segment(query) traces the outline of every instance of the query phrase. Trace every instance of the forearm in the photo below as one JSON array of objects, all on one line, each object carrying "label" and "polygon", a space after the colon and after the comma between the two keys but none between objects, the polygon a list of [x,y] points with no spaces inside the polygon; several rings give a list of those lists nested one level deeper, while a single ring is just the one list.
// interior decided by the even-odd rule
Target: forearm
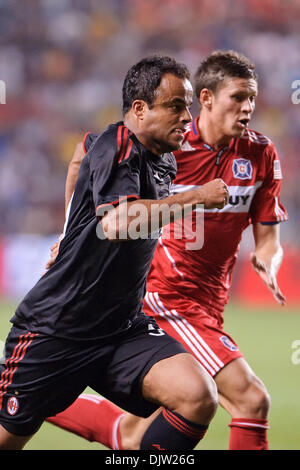
[{"label": "forearm", "polygon": [[158,230],[164,226],[182,217],[184,213],[187,214],[197,205],[187,201],[185,207],[182,201],[178,202],[176,198],[171,197],[161,201],[151,200],[141,200],[120,204],[117,208],[112,210],[103,218],[102,223],[104,233],[110,241],[127,240],[135,238],[135,234],[139,234],[140,238],[146,238],[149,234]]},{"label": "forearm", "polygon": [[258,258],[263,260],[266,263],[270,265],[274,258],[278,260],[282,255],[283,251],[280,242],[280,225],[278,224],[270,226],[265,226],[261,224],[257,224],[253,227],[253,231],[255,243],[255,253]]},{"label": "forearm", "polygon": [[[79,142],[75,149],[74,153],[70,162],[68,168],[67,176],[65,186],[65,215],[67,214],[67,210],[73,194],[78,176],[79,171],[82,160],[85,154],[83,150],[82,146]],[[59,237],[58,242],[54,243],[51,248],[51,255],[45,266],[47,270],[51,268],[55,261],[58,254],[60,242],[63,236],[62,233]]]},{"label": "forearm", "polygon": [[66,211],[69,204],[73,194],[77,179],[80,167],[80,164],[71,162],[69,166],[66,180],[65,191],[65,209]]},{"label": "forearm", "polygon": [[68,206],[72,197],[75,187],[79,172],[82,160],[84,157],[84,152],[81,143],[78,143],[76,147],[75,151],[69,164],[68,169],[65,187],[65,210],[67,211]]},{"label": "forearm", "polygon": [[219,183],[215,180],[199,188],[168,197],[162,200],[141,200],[120,204],[117,208],[110,211],[102,218],[102,226],[105,237],[112,241],[130,240],[138,237],[142,238],[146,238],[150,233],[154,232],[189,213],[199,205],[203,205],[206,207],[223,207],[227,200],[228,195],[224,188],[224,182]]},{"label": "forearm", "polygon": [[282,305],[284,305],[286,301],[285,297],[282,293],[278,286],[276,277],[283,258],[283,251],[280,243],[279,228],[279,224],[277,225],[265,226],[261,224],[257,224],[253,228],[256,248],[254,253],[251,254],[251,261],[254,269],[272,293],[276,301]]}]

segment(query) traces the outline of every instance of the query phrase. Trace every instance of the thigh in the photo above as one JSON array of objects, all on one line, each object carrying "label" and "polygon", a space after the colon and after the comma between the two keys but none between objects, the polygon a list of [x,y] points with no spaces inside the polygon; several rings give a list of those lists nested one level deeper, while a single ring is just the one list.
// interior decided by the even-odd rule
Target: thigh
[{"label": "thigh", "polygon": [[5,364],[0,364],[0,424],[10,433],[21,436],[27,436],[36,432],[46,417],[51,416],[67,408],[87,386],[89,379],[89,373],[94,363],[96,348],[87,348],[72,342],[68,342],[55,338],[12,327],[5,345]]},{"label": "thigh", "polygon": [[159,326],[183,345],[185,349],[191,353],[200,363],[213,378],[226,364],[243,355],[238,346],[229,334],[220,327],[220,322],[218,317],[211,315],[196,302],[187,298],[177,298],[172,301],[170,296],[166,297],[158,293],[147,293],[146,300],[148,299],[148,308],[147,313],[152,311],[155,312],[155,318]]},{"label": "thigh", "polygon": [[136,415],[144,417],[148,417],[157,409],[158,405],[151,400],[144,398],[142,388],[144,378],[155,363],[179,354],[186,353],[186,350],[175,340],[158,327],[153,318],[141,315],[134,322],[131,329],[116,347],[114,354],[108,365],[106,375],[105,382],[98,377],[89,385],[96,391],[129,412]]},{"label": "thigh", "polygon": [[192,403],[196,403],[211,399],[209,398],[216,395],[216,386],[212,378],[193,356],[189,353],[185,353],[165,359],[157,363],[153,366],[145,377],[143,385],[143,393],[146,398],[159,402],[169,409],[175,409],[179,403],[183,404],[187,402]]},{"label": "thigh", "polygon": [[24,436],[19,436],[8,432],[4,427],[0,425],[0,450],[22,450],[26,444],[33,436],[34,435]]}]

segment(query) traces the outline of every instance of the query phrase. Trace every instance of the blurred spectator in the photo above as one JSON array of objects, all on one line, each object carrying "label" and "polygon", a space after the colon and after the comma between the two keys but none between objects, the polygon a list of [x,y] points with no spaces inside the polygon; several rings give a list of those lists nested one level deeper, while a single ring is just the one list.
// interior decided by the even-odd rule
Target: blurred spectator
[{"label": "blurred spectator", "polygon": [[0,233],[60,233],[64,218],[64,182],[67,166],[75,144],[87,130],[100,132],[111,122],[121,118],[121,88],[125,73],[132,64],[147,54],[156,52],[167,53],[186,63],[193,72],[202,59],[214,49],[236,49],[247,55],[256,63],[259,74],[260,92],[253,127],[269,136],[275,143],[280,152],[285,180],[282,198],[292,220],[282,230],[283,241],[299,246],[300,216],[300,196],[297,190],[300,161],[297,155],[300,143],[300,106],[291,102],[291,83],[300,77],[299,33],[300,1],[293,0],[128,0],[23,0],[22,5],[16,0],[0,0],[0,79],[5,81],[7,89],[6,104],[0,107]]}]

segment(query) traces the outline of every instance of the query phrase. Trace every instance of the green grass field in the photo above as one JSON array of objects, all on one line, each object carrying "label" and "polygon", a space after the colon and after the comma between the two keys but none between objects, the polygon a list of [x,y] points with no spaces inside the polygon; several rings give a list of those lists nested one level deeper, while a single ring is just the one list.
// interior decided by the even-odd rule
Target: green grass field
[{"label": "green grass field", "polygon": [[[300,309],[291,309],[287,308],[273,310],[264,308],[248,309],[244,306],[232,304],[225,312],[225,328],[238,343],[250,365],[267,386],[272,400],[270,419],[269,443],[272,450],[283,450],[300,449],[300,364],[293,364],[292,355],[296,351],[292,347],[293,340],[300,340]],[[97,450],[106,448],[96,443],[90,443],[80,438],[53,426],[46,422],[39,432],[25,448],[29,450]],[[228,429],[229,417],[220,407],[216,416],[211,424],[208,433],[198,449],[217,449],[222,450],[228,448],[229,428]],[[0,306],[0,340],[4,341],[10,327],[9,319],[12,315],[15,304],[1,301]],[[300,353],[296,356],[300,359]]]}]

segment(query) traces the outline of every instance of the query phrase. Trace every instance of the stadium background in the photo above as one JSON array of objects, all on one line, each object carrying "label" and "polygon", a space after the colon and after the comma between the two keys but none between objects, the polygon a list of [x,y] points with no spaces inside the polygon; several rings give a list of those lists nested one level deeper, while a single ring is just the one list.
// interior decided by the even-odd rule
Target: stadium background
[{"label": "stadium background", "polygon": [[[257,64],[260,92],[251,127],[265,134],[274,141],[280,154],[284,179],[282,200],[289,213],[290,221],[281,226],[282,241],[285,251],[285,259],[279,275],[279,284],[289,300],[285,309],[276,306],[271,295],[262,285],[250,268],[249,253],[253,246],[250,229],[244,235],[231,291],[231,301],[225,313],[225,325],[240,345],[251,365],[264,380],[272,396],[270,449],[300,449],[300,417],[299,400],[300,378],[300,293],[299,277],[300,257],[300,195],[299,191],[300,105],[292,102],[292,83],[300,78],[299,30],[300,4],[297,0],[23,0],[0,0],[0,79],[6,83],[6,104],[0,104],[0,348],[10,326],[9,320],[16,304],[39,277],[49,254],[49,248],[60,232],[64,221],[64,188],[67,166],[75,145],[87,131],[99,131],[120,118],[122,81],[129,67],[144,56],[156,52],[169,54],[188,65],[193,73],[204,57],[214,49],[235,49],[244,53]],[[99,445],[90,444],[46,424],[27,448],[36,449],[100,449]],[[227,449],[228,433],[228,417],[220,409],[201,448],[208,449]],[[196,101],[192,109],[194,116],[198,111]]]}]

